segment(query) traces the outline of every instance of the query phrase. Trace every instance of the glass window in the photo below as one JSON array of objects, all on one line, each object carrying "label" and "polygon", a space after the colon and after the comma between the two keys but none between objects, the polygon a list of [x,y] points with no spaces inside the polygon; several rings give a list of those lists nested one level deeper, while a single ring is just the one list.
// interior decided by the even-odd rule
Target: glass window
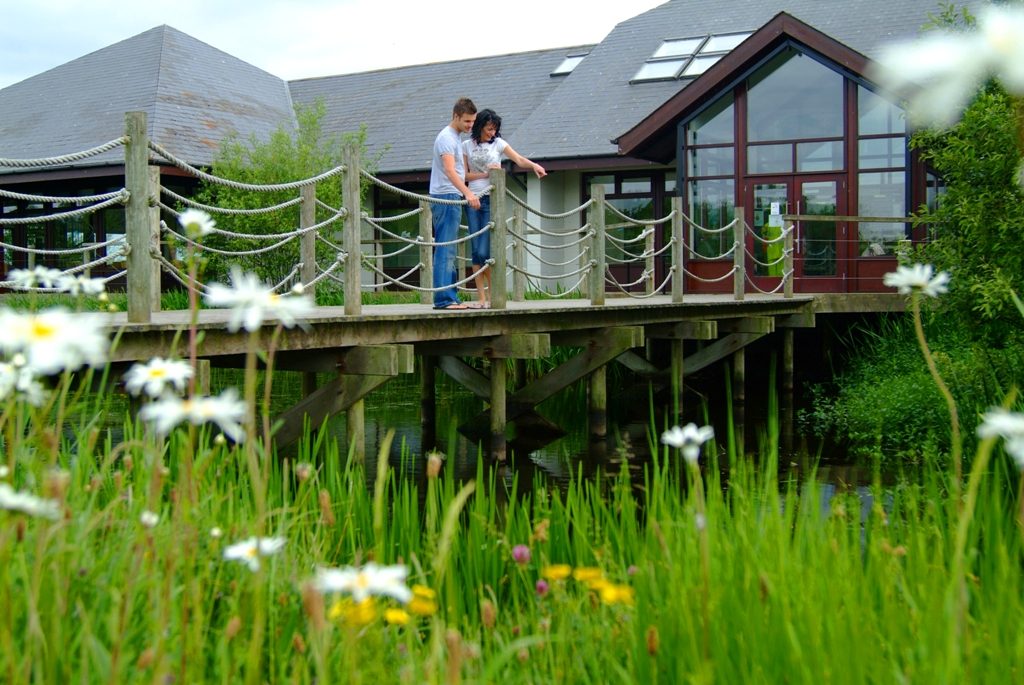
[{"label": "glass window", "polygon": [[[733,179],[689,180],[689,215],[691,220],[700,227],[709,230],[719,229],[733,220],[734,213],[735,183]],[[721,258],[733,244],[733,235],[727,231],[719,233],[709,233],[690,226],[691,247],[698,255],[708,258]]]},{"label": "glass window", "polygon": [[803,172],[826,171],[840,170],[844,168],[843,141],[818,141],[820,142],[797,143],[796,147],[797,161],[797,171]]},{"label": "glass window", "polygon": [[727,52],[732,50],[752,34],[751,33],[743,33],[723,35],[713,35],[708,41],[700,50],[701,53],[722,52]]},{"label": "glass window", "polygon": [[590,177],[585,181],[586,185],[585,191],[589,196],[590,192],[590,187],[594,184],[603,185],[606,195],[616,193],[615,182],[615,177],[612,175],[600,175]]},{"label": "glass window", "polygon": [[752,145],[748,147],[748,173],[769,173],[792,172],[792,144],[778,144],[776,145]]},{"label": "glass window", "polygon": [[905,115],[902,109],[862,86],[858,86],[858,121],[860,135],[901,134],[906,132],[905,125]]},{"label": "glass window", "polygon": [[640,178],[623,178],[621,181],[620,193],[651,193],[651,179],[648,177]]},{"label": "glass window", "polygon": [[644,64],[631,80],[635,81],[670,79],[674,79],[686,60],[667,60],[669,61],[649,62]]},{"label": "glass window", "polygon": [[724,147],[698,148],[690,148],[689,153],[690,160],[689,169],[689,174],[696,177],[707,176],[730,175],[734,173],[734,147],[729,145]]},{"label": "glass window", "polygon": [[665,182],[665,192],[669,195],[673,194],[676,188],[676,179],[673,177],[666,177]]},{"label": "glass window", "polygon": [[[859,191],[858,215],[869,217],[902,217],[906,214],[905,172],[882,172],[862,173],[858,175]],[[859,255],[864,256],[881,256],[895,254],[898,241],[906,238],[906,224],[901,222],[883,223],[859,223]]]},{"label": "glass window", "polygon": [[712,56],[701,56],[693,58],[681,74],[682,77],[695,77],[703,73],[715,63],[721,59],[721,55],[716,55]]},{"label": "glass window", "polygon": [[549,74],[552,76],[565,75],[570,73],[582,62],[586,55],[572,55],[567,57]]},{"label": "glass window", "polygon": [[844,136],[843,76],[809,57],[790,49],[773,58],[748,79],[748,140],[753,141],[790,140],[838,137]]},{"label": "glass window", "polygon": [[858,164],[861,169],[880,168],[904,168],[906,163],[906,153],[905,140],[902,136],[898,138],[881,138],[861,139],[858,143]]},{"label": "glass window", "polygon": [[688,136],[688,143],[692,145],[701,144],[730,143],[734,142],[734,117],[733,96],[731,92],[721,98],[694,118],[687,126]]},{"label": "glass window", "polygon": [[652,56],[652,59],[687,56],[694,53],[706,37],[697,37],[691,38],[665,40]]}]

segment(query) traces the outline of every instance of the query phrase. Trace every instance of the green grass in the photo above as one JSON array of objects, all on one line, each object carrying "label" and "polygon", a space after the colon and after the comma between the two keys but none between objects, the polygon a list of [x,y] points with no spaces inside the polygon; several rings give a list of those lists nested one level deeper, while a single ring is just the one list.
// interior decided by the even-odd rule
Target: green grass
[{"label": "green grass", "polygon": [[[0,667],[5,682],[439,682],[482,682],[533,683],[563,682],[1019,682],[1024,675],[1024,579],[1015,487],[1002,459],[985,475],[967,540],[965,583],[953,572],[958,507],[947,499],[946,474],[927,468],[886,491],[876,484],[868,501],[840,491],[826,506],[814,480],[778,484],[776,447],[767,441],[756,461],[732,454],[727,488],[711,456],[699,491],[675,452],[663,449],[635,483],[625,472],[596,480],[574,479],[565,491],[539,485],[520,493],[481,462],[471,494],[443,471],[440,479],[400,480],[387,462],[354,465],[331,439],[304,440],[296,461],[266,459],[258,470],[266,480],[266,506],[259,505],[246,449],[215,444],[205,432],[179,431],[164,445],[128,424],[121,447],[102,441],[84,412],[77,429],[52,456],[52,431],[16,412],[5,415],[6,459],[14,487],[58,498],[65,515],[55,522],[0,511]],[[361,563],[369,559],[410,565],[412,581],[437,591],[439,611],[403,627],[387,625],[378,617],[363,626],[325,617],[334,598],[323,604],[306,588],[316,566]],[[634,602],[606,604],[581,581],[551,581],[546,597],[535,591],[545,565],[598,568],[609,581],[634,588]],[[286,537],[286,547],[255,572],[220,557],[226,544],[257,533]],[[529,545],[532,559],[521,567],[510,556],[513,545]],[[706,532],[696,524],[700,493],[706,493]],[[161,514],[152,530],[139,523],[144,509]],[[968,614],[958,620],[956,597],[968,592]],[[317,465],[310,478],[296,476],[297,461]]]}]

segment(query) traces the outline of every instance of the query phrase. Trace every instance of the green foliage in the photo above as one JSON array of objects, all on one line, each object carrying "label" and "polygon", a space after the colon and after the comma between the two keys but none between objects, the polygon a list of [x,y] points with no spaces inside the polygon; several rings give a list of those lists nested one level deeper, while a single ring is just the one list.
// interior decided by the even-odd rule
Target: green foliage
[{"label": "green foliage", "polygon": [[[949,414],[943,399],[930,376],[915,337],[911,320],[889,320],[877,331],[860,330],[847,367],[832,387],[820,386],[813,389],[813,408],[801,414],[804,427],[820,435],[828,434],[850,443],[854,451],[871,451],[887,456],[919,453],[922,445],[932,445],[939,449],[948,449],[950,438]],[[954,395],[969,439],[978,413],[1001,403],[1011,387],[1024,383],[1024,340],[1014,336],[997,349],[976,341],[965,328],[949,329],[940,316],[934,316],[928,336],[938,368]]]},{"label": "green foliage", "polygon": [[948,131],[922,131],[912,136],[911,145],[945,180],[947,189],[934,212],[922,212],[920,220],[934,228],[934,240],[922,248],[917,258],[953,274],[949,294],[941,300],[948,314],[947,322],[972,332],[974,338],[998,346],[1021,324],[1009,292],[1024,290],[1024,196],[1017,179],[1021,162],[1016,115],[1019,104],[996,84],[989,84],[977,97],[958,124]]},{"label": "green foliage", "polygon": [[[224,141],[212,167],[215,176],[249,184],[273,184],[297,181],[318,175],[340,165],[344,145],[355,141],[365,153],[366,128],[339,136],[326,134],[322,125],[327,109],[321,100],[308,107],[298,106],[296,110],[297,128],[280,127],[265,141],[252,137],[247,140],[231,137]],[[256,272],[266,282],[276,284],[288,276],[299,259],[299,241],[294,239],[279,247],[257,255],[227,256],[209,253],[202,280],[225,282],[230,265],[237,263],[246,271]],[[252,209],[272,206],[298,198],[299,190],[264,192],[238,189],[203,181],[196,197],[199,202],[227,209]],[[295,205],[269,214],[249,215],[214,215],[218,228],[245,234],[278,234],[299,228],[299,206]],[[272,245],[273,241],[212,235],[204,239],[204,245],[218,250],[247,251]],[[342,207],[340,177],[335,175],[316,184],[316,198],[330,208]],[[331,264],[337,255],[328,246],[317,242],[317,258],[322,265]],[[341,231],[341,219],[320,230],[320,234],[330,238]],[[317,223],[328,220],[334,213],[318,204],[315,218]]]}]

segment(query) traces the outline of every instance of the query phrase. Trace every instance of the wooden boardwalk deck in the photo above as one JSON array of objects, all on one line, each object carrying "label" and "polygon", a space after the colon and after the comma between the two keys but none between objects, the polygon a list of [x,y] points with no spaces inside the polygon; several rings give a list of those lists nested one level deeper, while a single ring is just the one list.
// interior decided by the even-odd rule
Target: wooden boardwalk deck
[{"label": "wooden boardwalk deck", "polygon": [[[904,298],[888,294],[800,295],[788,299],[778,295],[749,295],[738,301],[728,294],[687,295],[683,303],[673,303],[668,295],[641,300],[630,298],[608,298],[604,305],[594,306],[588,300],[557,299],[510,302],[505,310],[434,311],[429,305],[413,304],[364,305],[360,315],[345,315],[343,307],[317,307],[304,329],[296,328],[282,332],[276,348],[282,352],[325,350],[341,347],[456,340],[526,333],[544,333],[627,326],[637,326],[760,316],[780,317],[815,314],[900,311],[904,305]],[[113,315],[111,324],[122,332],[111,361],[132,361],[171,353],[176,346],[179,355],[185,344],[179,333],[189,326],[188,311],[153,312],[151,323],[128,323],[125,312]],[[204,357],[244,354],[248,345],[247,334],[230,334],[225,328],[231,312],[206,308],[199,312],[197,327],[204,335],[199,354]],[[268,339],[275,323],[267,322],[260,335]]]}]

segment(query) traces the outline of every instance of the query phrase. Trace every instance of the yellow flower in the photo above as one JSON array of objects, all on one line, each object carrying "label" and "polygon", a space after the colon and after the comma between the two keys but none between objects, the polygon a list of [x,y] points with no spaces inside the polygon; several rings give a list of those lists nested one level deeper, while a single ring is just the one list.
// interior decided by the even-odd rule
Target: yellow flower
[{"label": "yellow flower", "polygon": [[340,599],[333,604],[328,611],[328,618],[332,620],[339,620],[352,625],[361,626],[369,624],[377,618],[377,609],[374,599],[370,597],[356,603],[349,598]]},{"label": "yellow flower", "polygon": [[601,599],[605,604],[612,604],[621,603],[630,606],[634,604],[635,593],[633,587],[626,585],[618,585],[609,583],[600,588],[598,592]]},{"label": "yellow flower", "polygon": [[603,578],[603,573],[599,568],[591,567],[580,567],[573,571],[573,576],[575,580],[585,583],[596,581]]},{"label": "yellow flower", "polygon": [[384,611],[383,615],[385,622],[391,625],[406,625],[410,620],[410,614],[404,610],[399,608],[389,608]]},{"label": "yellow flower", "polygon": [[407,606],[409,611],[413,614],[420,616],[429,616],[435,614],[438,608],[435,591],[425,586],[419,585],[412,585],[412,592],[413,595]]},{"label": "yellow flower", "polygon": [[541,572],[542,577],[552,581],[564,580],[570,576],[572,572],[572,567],[566,564],[554,564],[543,568]]}]

